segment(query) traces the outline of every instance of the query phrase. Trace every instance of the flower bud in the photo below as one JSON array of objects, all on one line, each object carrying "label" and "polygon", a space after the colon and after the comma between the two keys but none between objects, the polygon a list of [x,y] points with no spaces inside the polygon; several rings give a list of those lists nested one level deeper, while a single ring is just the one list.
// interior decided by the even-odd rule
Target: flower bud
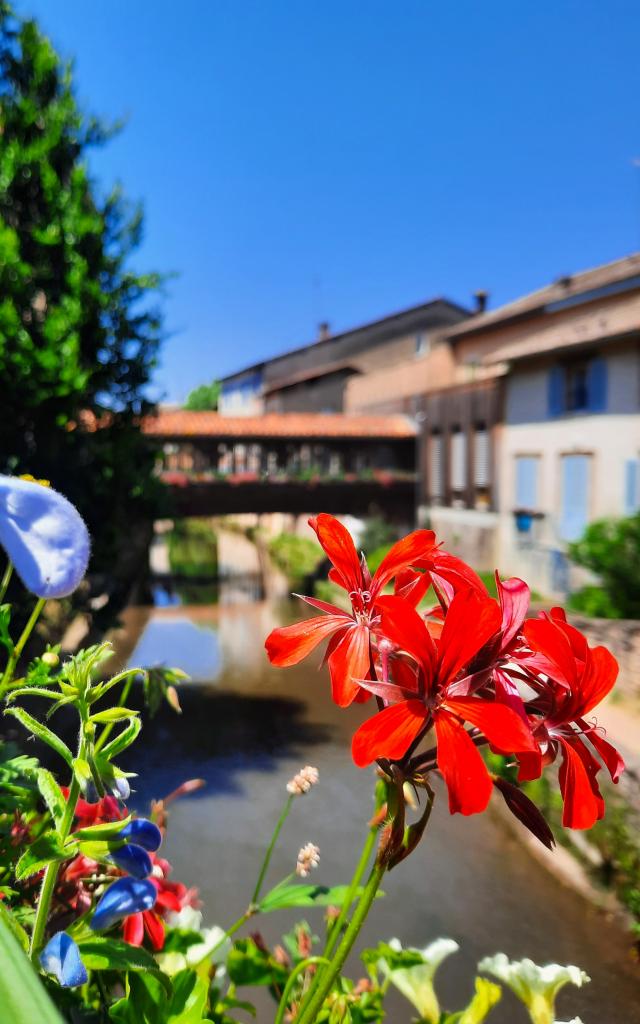
[{"label": "flower bud", "polygon": [[46,666],[50,668],[56,668],[59,664],[59,657],[57,653],[53,651],[47,651],[42,655],[41,660]]},{"label": "flower bud", "polygon": [[107,929],[120,920],[133,914],[152,909],[155,904],[157,896],[157,889],[150,880],[140,880],[129,877],[122,877],[113,882],[99,900],[90,924],[91,929],[95,931]]},{"label": "flower bud", "polygon": [[296,874],[301,877],[307,877],[311,871],[318,866],[320,857],[320,851],[318,847],[312,843],[308,843],[299,850],[296,868]]},{"label": "flower bud", "polygon": [[46,973],[55,976],[62,987],[75,987],[85,984],[88,979],[87,971],[81,959],[78,947],[70,936],[62,931],[57,933],[51,938],[42,951],[39,958],[41,966]]},{"label": "flower bud", "polygon": [[153,868],[152,862],[148,852],[140,846],[130,843],[112,851],[109,858],[122,870],[136,879],[144,879],[148,877],[152,874]]},{"label": "flower bud", "polygon": [[307,765],[300,770],[287,784],[286,789],[292,795],[305,795],[319,780],[319,773],[317,768]]},{"label": "flower bud", "polygon": [[162,835],[157,825],[149,820],[144,818],[134,818],[121,830],[119,834],[121,838],[131,842],[147,851],[152,852],[157,851],[161,844],[162,840]]}]

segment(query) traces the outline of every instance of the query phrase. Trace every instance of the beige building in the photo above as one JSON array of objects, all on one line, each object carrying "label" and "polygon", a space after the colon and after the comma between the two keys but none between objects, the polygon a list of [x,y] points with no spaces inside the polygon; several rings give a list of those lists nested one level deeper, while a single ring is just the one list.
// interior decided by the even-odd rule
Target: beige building
[{"label": "beige building", "polygon": [[503,371],[503,411],[497,452],[496,559],[502,571],[525,576],[535,588],[545,593],[564,593],[578,571],[570,567],[565,555],[568,543],[578,538],[591,520],[606,516],[618,517],[640,509],[640,255],[636,255],[560,280],[511,304],[455,327],[454,335],[490,348],[483,358],[484,365]]}]

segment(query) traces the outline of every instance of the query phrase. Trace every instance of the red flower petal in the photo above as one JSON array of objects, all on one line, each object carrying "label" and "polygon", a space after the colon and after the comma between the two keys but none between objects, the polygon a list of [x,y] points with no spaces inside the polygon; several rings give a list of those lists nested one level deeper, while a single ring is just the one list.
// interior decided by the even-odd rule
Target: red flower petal
[{"label": "red flower petal", "polygon": [[359,767],[365,767],[381,756],[396,761],[404,755],[427,721],[428,713],[422,701],[410,700],[386,708],[366,721],[355,733],[352,742],[352,754],[355,764]]},{"label": "red flower petal", "polygon": [[410,603],[397,596],[388,596],[378,599],[376,607],[381,613],[381,633],[400,648],[408,653],[418,662],[424,674],[427,689],[434,675],[437,654],[436,648],[423,620]]},{"label": "red flower petal", "polygon": [[332,578],[349,592],[358,590],[361,586],[361,569],[354,543],[348,530],[334,516],[322,513],[316,517],[310,519],[309,524],[316,533],[323,549],[337,571],[337,578],[334,574]]},{"label": "red flower petal", "polygon": [[124,941],[134,946],[141,946],[143,941],[144,933],[143,913],[137,913],[127,917],[124,921],[123,928],[123,935]]},{"label": "red flower petal", "polygon": [[165,927],[163,922],[159,915],[152,911],[144,911],[141,915],[144,921],[144,927],[149,937],[152,946],[154,950],[159,951],[164,947],[165,937]]},{"label": "red flower petal", "polygon": [[435,724],[437,739],[437,762],[448,789],[450,814],[458,812],[467,815],[484,811],[488,804],[493,787],[490,776],[479,752],[466,731],[456,718],[445,711],[440,711],[435,717]]},{"label": "red flower petal", "polygon": [[382,591],[384,587],[399,571],[420,561],[422,562],[430,556],[436,546],[435,533],[430,530],[418,530],[409,534],[392,546],[374,574],[371,586],[371,593],[373,598]]},{"label": "red flower petal", "polygon": [[525,620],[530,600],[530,589],[524,581],[516,577],[505,580],[501,580],[496,572],[496,582],[502,613],[502,621],[501,625],[502,637],[501,649],[505,650],[521,629]]},{"label": "red flower petal", "polygon": [[467,665],[490,638],[500,629],[501,615],[497,602],[487,597],[481,598],[470,588],[457,593],[447,611],[444,626],[438,646],[440,660],[439,671],[439,682],[443,687],[448,682],[453,681],[463,667]]},{"label": "red flower petal", "polygon": [[363,623],[357,625],[351,620],[351,624],[334,648],[328,658],[328,663],[331,680],[333,701],[342,707],[349,706],[357,695],[360,688],[357,680],[367,678],[370,670],[370,636],[368,626]]},{"label": "red flower petal", "polygon": [[289,626],[276,628],[270,633],[265,642],[265,646],[270,662],[279,667],[285,667],[297,664],[316,648],[322,640],[338,630],[352,624],[353,620],[348,615],[321,615],[304,620]]},{"label": "red flower petal", "polygon": [[394,586],[394,594],[406,600],[415,608],[419,604],[425,595],[431,584],[430,575],[426,572],[416,572],[410,569],[403,569],[396,575]]},{"label": "red flower petal", "polygon": [[619,670],[618,662],[607,648],[601,646],[591,649],[587,667],[580,688],[580,715],[586,715],[604,699],[614,686]]},{"label": "red flower petal", "polygon": [[553,678],[573,689],[576,681],[576,662],[567,636],[558,626],[548,619],[537,618],[529,620],[524,624],[523,631],[528,644],[533,651],[541,654],[550,662],[549,671]]},{"label": "red flower petal", "polygon": [[456,697],[445,700],[447,709],[480,729],[492,746],[501,753],[536,752],[537,748],[528,724],[511,708],[499,703],[486,701],[478,698],[460,698]]},{"label": "red flower petal", "polygon": [[604,816],[604,804],[596,780],[597,763],[589,755],[581,740],[570,741],[560,738],[563,758],[559,773],[559,781],[564,803],[562,826],[577,829],[588,829]]},{"label": "red flower petal", "polygon": [[625,769],[625,763],[619,752],[595,729],[591,728],[587,722],[583,720],[578,720],[577,723],[581,729],[585,731],[587,740],[594,747],[606,766],[614,783],[617,783],[621,775]]}]

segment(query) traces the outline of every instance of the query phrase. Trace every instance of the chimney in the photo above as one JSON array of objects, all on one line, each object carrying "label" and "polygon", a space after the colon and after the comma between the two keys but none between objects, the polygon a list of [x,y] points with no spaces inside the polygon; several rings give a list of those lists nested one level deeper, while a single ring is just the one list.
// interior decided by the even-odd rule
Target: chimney
[{"label": "chimney", "polygon": [[324,321],[318,324],[318,332],[317,341],[325,341],[331,336],[330,325],[328,322]]},{"label": "chimney", "polygon": [[487,291],[481,289],[474,292],[475,306],[475,312],[479,314],[483,313],[487,307],[489,295]]}]

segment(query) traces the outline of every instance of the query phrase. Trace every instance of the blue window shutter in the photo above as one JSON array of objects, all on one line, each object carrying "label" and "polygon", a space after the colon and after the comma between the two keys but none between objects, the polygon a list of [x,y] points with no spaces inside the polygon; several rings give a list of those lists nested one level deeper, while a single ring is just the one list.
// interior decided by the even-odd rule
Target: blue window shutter
[{"label": "blue window shutter", "polygon": [[625,496],[624,509],[626,515],[632,515],[640,509],[640,459],[632,459],[625,462]]},{"label": "blue window shutter", "polygon": [[587,373],[587,407],[590,412],[601,412],[606,411],[607,405],[607,364],[605,359],[601,357],[597,357],[589,362]]},{"label": "blue window shutter", "polygon": [[565,372],[563,366],[555,366],[550,369],[548,379],[548,410],[549,416],[560,416],[565,410]]}]

